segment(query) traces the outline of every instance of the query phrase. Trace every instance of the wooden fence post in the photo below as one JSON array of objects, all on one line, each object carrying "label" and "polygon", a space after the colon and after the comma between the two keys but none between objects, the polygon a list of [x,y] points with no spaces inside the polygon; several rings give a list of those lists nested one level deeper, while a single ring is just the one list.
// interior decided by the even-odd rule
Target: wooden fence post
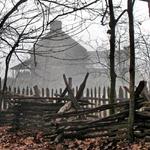
[{"label": "wooden fence post", "polygon": [[46,97],[50,97],[50,95],[49,88],[46,88]]},{"label": "wooden fence post", "polygon": [[91,104],[92,102],[91,108],[93,108],[93,89],[91,87]]},{"label": "wooden fence post", "polygon": [[25,93],[25,89],[23,87],[22,91],[22,95],[26,94]]},{"label": "wooden fence post", "polygon": [[42,88],[42,97],[44,97],[44,88]]},{"label": "wooden fence post", "polygon": [[30,95],[33,95],[33,92],[31,87],[30,90]]},{"label": "wooden fence post", "polygon": [[29,89],[27,85],[26,90],[26,95],[29,95]]},{"label": "wooden fence post", "polygon": [[107,87],[107,97],[110,98],[110,87]]},{"label": "wooden fence post", "polygon": [[56,88],[55,92],[55,96],[58,97],[58,90]]},{"label": "wooden fence post", "polygon": [[20,94],[20,88],[18,86],[17,93],[18,94]]},{"label": "wooden fence post", "polygon": [[78,90],[78,86],[76,86],[76,90],[75,95],[77,94]]},{"label": "wooden fence post", "polygon": [[72,78],[70,76],[68,79],[68,83],[70,87],[71,89],[72,87]]},{"label": "wooden fence post", "polygon": [[36,85],[33,87],[35,95],[36,96],[40,97],[40,91],[37,85]]},{"label": "wooden fence post", "polygon": [[125,96],[124,95],[122,87],[120,85],[119,90],[118,98],[121,99]]},{"label": "wooden fence post", "polygon": [[52,87],[51,92],[51,97],[54,97],[54,89]]},{"label": "wooden fence post", "polygon": [[123,90],[125,91],[125,98],[128,98],[128,94],[127,90]]},{"label": "wooden fence post", "polygon": [[62,88],[59,89],[59,93],[61,96],[62,92]]},{"label": "wooden fence post", "polygon": [[[89,88],[87,88],[86,92],[86,96],[89,102]],[[88,108],[89,105],[85,106]]]},{"label": "wooden fence post", "polygon": [[[2,109],[2,90],[0,93],[0,112]],[[1,77],[0,79],[0,91],[1,89]]]},{"label": "wooden fence post", "polygon": [[[111,104],[110,99],[110,87],[108,85],[107,90],[108,103]],[[112,109],[111,109],[109,110],[108,111],[108,115],[110,115],[112,114]],[[113,110],[115,111],[114,107]],[[105,111],[107,112],[107,110]],[[105,102],[105,104],[106,104],[106,103]],[[106,114],[107,114],[107,113],[106,113]]]},{"label": "wooden fence post", "polygon": [[[101,106],[102,105],[101,98],[101,87],[99,85],[98,92],[98,100],[99,98],[98,102],[98,106]],[[102,116],[102,112],[100,110],[99,115],[100,119]]]},{"label": "wooden fence post", "polygon": [[2,85],[1,78],[0,79],[0,91],[2,89]]},{"label": "wooden fence post", "polygon": [[11,92],[11,87],[9,85],[9,92]]},{"label": "wooden fence post", "polygon": [[14,94],[16,94],[16,87],[14,87]]},{"label": "wooden fence post", "polygon": [[[104,86],[103,91],[103,97],[102,95],[103,101],[103,105],[107,104],[106,103],[106,88]],[[106,109],[104,112],[103,110],[103,117],[106,117],[107,115]]]},{"label": "wooden fence post", "polygon": [[[55,92],[55,96],[57,99],[58,95],[58,90],[56,88]],[[56,101],[58,100],[53,100],[54,103],[58,102]]]},{"label": "wooden fence post", "polygon": [[[94,99],[95,97],[94,102],[95,103],[94,108],[97,107],[98,107],[97,92],[97,88],[95,86],[94,91]],[[98,113],[95,113],[95,115],[98,115]]]}]

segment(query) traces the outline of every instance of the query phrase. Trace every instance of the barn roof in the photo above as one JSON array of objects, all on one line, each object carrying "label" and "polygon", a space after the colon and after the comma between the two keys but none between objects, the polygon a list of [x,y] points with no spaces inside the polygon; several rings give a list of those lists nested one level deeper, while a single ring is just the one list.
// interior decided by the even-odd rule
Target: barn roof
[{"label": "barn roof", "polygon": [[[40,57],[40,56],[46,59],[47,58],[49,57],[51,59],[47,60],[52,62],[49,63],[54,63],[56,64],[54,65],[60,64],[58,65],[63,65],[64,61],[66,63],[73,63],[71,64],[78,62],[76,63],[80,62],[80,60],[84,61],[84,59],[86,60],[88,56],[87,51],[85,48],[70,36],[62,30],[62,25],[61,21],[56,21],[51,24],[51,26],[50,31],[44,36],[39,40],[35,47],[36,51],[35,50],[35,55],[37,55],[37,60],[38,62],[38,57]],[[31,64],[31,60],[33,60],[34,55],[31,55],[31,58],[23,62],[18,64],[11,68],[13,70],[26,69],[29,64]],[[60,62],[58,63],[55,62]],[[52,61],[53,60],[55,61]]]},{"label": "barn roof", "polygon": [[10,68],[12,70],[18,70],[25,69],[29,69],[29,65],[31,64],[31,59],[28,59]]}]

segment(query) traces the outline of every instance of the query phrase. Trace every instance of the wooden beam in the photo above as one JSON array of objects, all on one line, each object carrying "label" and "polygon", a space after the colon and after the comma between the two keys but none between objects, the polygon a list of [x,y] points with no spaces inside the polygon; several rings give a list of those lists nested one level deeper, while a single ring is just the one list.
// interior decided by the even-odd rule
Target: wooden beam
[{"label": "wooden beam", "polygon": [[76,98],[75,98],[71,88],[70,87],[67,81],[67,79],[65,75],[66,74],[63,74],[64,82],[65,82],[68,93],[68,95],[70,99],[71,100],[73,105],[76,110],[76,111],[80,109],[80,106],[77,101]]},{"label": "wooden beam", "polygon": [[83,81],[80,86],[78,91],[76,95],[76,99],[80,99],[83,95],[83,92],[85,88],[87,79],[89,75],[89,73],[87,73]]}]

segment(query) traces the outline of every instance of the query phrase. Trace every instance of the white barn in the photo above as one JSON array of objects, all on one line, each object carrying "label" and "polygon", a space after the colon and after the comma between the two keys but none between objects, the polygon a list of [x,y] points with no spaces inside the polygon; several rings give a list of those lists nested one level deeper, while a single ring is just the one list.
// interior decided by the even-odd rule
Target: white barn
[{"label": "white barn", "polygon": [[36,57],[36,61],[34,61],[34,55],[31,55],[29,59],[11,68],[13,72],[13,78],[15,78],[16,79],[15,84],[17,85],[19,84],[32,86],[36,84],[41,87],[51,87],[55,88],[60,87],[64,87],[63,74],[65,73],[67,77],[72,77],[74,82],[75,86],[79,84],[82,80],[87,72],[88,71],[86,66],[88,61],[88,54],[86,49],[64,32],[62,30],[62,24],[60,21],[56,21],[51,24],[50,32],[45,36],[36,44],[35,51]]},{"label": "white barn", "polygon": [[[9,80],[9,84],[16,86],[23,86],[21,87],[27,86],[31,87],[35,85],[45,88],[47,87],[52,88],[64,88],[65,85],[63,79],[63,74],[65,73],[67,77],[72,77],[74,86],[78,86],[81,82],[88,71],[90,74],[87,85],[88,87],[101,86],[109,86],[109,75],[108,71],[109,65],[109,51],[102,51],[94,52],[96,51],[90,52],[88,51],[71,37],[62,30],[62,25],[61,21],[56,21],[51,24],[50,31],[40,40],[38,42],[35,47],[36,60],[34,60],[34,55],[32,54],[29,59],[11,68],[13,75],[13,79]],[[116,52],[116,59],[118,66],[116,66],[118,74],[128,72],[128,68],[127,57],[128,52],[124,52],[120,51],[121,52]],[[121,85],[126,83],[121,79],[117,79],[117,86]]]}]

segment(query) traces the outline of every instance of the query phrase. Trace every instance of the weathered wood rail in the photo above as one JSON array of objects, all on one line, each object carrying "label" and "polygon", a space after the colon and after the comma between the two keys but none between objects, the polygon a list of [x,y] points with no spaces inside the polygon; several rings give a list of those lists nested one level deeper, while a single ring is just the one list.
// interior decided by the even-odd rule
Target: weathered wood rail
[{"label": "weathered wood rail", "polygon": [[[26,130],[27,133],[31,133],[33,134],[40,131],[44,132],[46,137],[57,142],[65,138],[81,138],[79,139],[90,137],[95,137],[97,136],[114,138],[118,139],[127,137],[126,133],[128,129],[128,107],[129,103],[128,99],[122,101],[118,101],[113,104],[109,104],[101,105],[97,107],[93,108],[89,108],[87,107],[82,110],[70,112],[66,112],[58,114],[58,110],[64,105],[64,98],[51,98],[48,100],[47,96],[43,99],[39,97],[33,98],[35,97],[22,97],[16,96],[12,101],[12,106],[6,111],[0,112],[0,125],[9,125],[13,126],[13,130]],[[150,133],[148,129],[150,126],[150,116],[149,109],[150,103],[146,101],[141,97],[135,100],[136,104],[135,123],[135,129],[134,131],[135,137],[142,138],[148,136]],[[90,117],[92,116],[88,114],[97,114],[104,111],[109,111],[112,107],[116,107],[116,112],[114,115],[100,116],[100,115],[96,118]],[[83,108],[83,106],[89,104],[87,99],[81,99],[80,104]],[[62,118],[62,121],[57,121],[57,118]],[[51,100],[55,100],[55,103],[52,103]],[[144,108],[146,108],[142,111],[138,111]],[[81,116],[86,117],[81,119],[80,118]],[[85,101],[85,103],[81,102]]]},{"label": "weathered wood rail", "polygon": [[[8,93],[6,99],[10,99],[27,100],[35,99],[37,100],[41,99],[44,101],[51,101],[51,103],[56,103],[56,101],[62,101],[63,103],[69,100],[68,99],[67,97],[64,98],[59,96],[63,93],[63,89],[56,89],[42,88],[38,88],[38,90],[39,96],[35,96],[35,92],[33,87],[29,89],[28,85],[26,88],[14,87],[9,86],[6,93]],[[109,103],[109,87],[96,87],[92,88],[86,88],[83,93],[82,100],[87,100],[92,103],[90,104],[85,107],[90,108],[92,108]],[[128,99],[128,92],[124,88],[120,86],[120,87],[116,93],[116,100],[119,101],[123,101],[127,99]],[[76,95],[79,89],[78,87],[74,87],[76,88],[72,88],[73,94]],[[2,107],[1,105],[0,107]]]},{"label": "weathered wood rail", "polygon": [[[26,132],[32,134],[40,131],[44,132],[45,136],[50,139],[56,141],[54,142],[59,142],[63,139],[68,138],[83,138],[100,136],[103,137],[107,137],[117,139],[123,139],[127,138],[128,125],[129,107],[129,100],[127,97],[127,93],[124,94],[125,98],[123,96],[123,91],[120,87],[119,98],[116,98],[116,102],[112,104],[109,103],[109,90],[107,90],[107,99],[106,96],[106,88],[104,88],[102,95],[95,90],[94,95],[92,89],[90,94],[89,89],[85,90],[88,91],[85,96],[83,92],[85,86],[86,76],[85,79],[75,94],[66,80],[66,89],[60,93],[55,93],[55,96],[49,97],[49,95],[42,97],[39,93],[38,87],[34,87],[34,93],[32,93],[32,96],[25,96],[18,94],[10,92],[11,90],[7,91],[2,99],[7,100],[9,106],[7,110],[0,112],[0,125],[10,125],[14,131],[19,130],[26,130]],[[145,95],[144,98],[142,91],[144,87],[138,86],[135,92],[135,119],[133,128],[134,130],[134,136],[138,138],[148,137],[150,134],[149,128],[150,126],[150,114],[149,110],[150,104]],[[115,114],[109,116],[109,111],[115,107]]]}]

